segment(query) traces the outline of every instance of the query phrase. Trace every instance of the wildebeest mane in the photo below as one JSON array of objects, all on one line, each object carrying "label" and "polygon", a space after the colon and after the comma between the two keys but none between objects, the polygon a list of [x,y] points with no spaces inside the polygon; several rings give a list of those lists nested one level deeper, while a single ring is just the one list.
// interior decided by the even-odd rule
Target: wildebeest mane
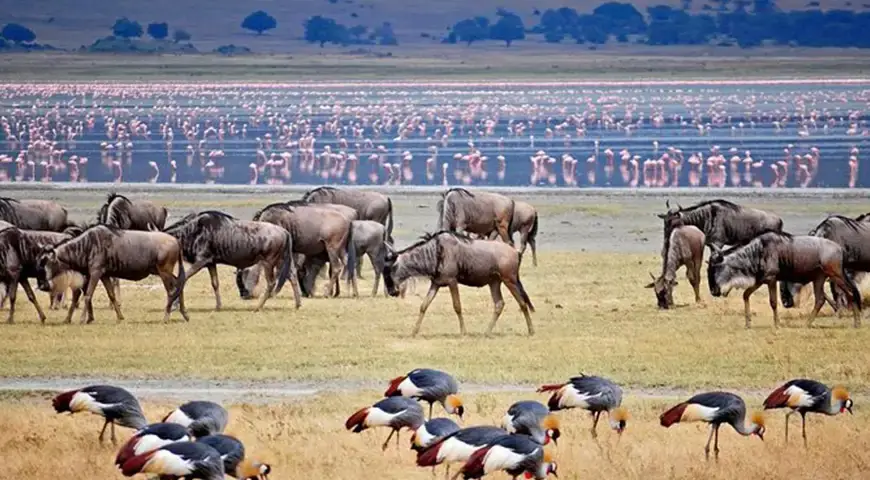
[{"label": "wildebeest mane", "polygon": [[740,206],[734,203],[724,199],[714,199],[700,202],[696,204],[685,208],[681,208],[679,211],[684,213],[696,210],[702,208],[715,205],[734,210],[739,210],[742,208]]},{"label": "wildebeest mane", "polygon": [[64,239],[53,246],[52,248],[58,248],[63,245],[69,243],[82,237],[92,230],[102,227],[107,229],[112,235],[119,236],[122,234],[122,230],[108,225],[102,224],[94,224],[89,226],[88,226],[76,235],[73,235],[66,239]]},{"label": "wildebeest mane", "polygon": [[404,253],[408,251],[412,250],[425,244],[436,238],[442,234],[449,234],[461,242],[466,243],[471,243],[474,239],[464,233],[446,230],[440,230],[435,232],[425,233],[420,236],[418,241],[401,250],[396,252],[398,254]]},{"label": "wildebeest mane", "polygon": [[338,190],[334,187],[330,186],[320,186],[306,192],[303,196],[301,200],[308,202],[312,195],[319,192],[334,192]]},{"label": "wildebeest mane", "polygon": [[870,212],[867,212],[856,217],[854,220],[858,222],[864,222],[869,216],[870,218]]},{"label": "wildebeest mane", "polygon": [[442,196],[444,197],[448,194],[452,192],[456,192],[469,197],[474,198],[475,196],[473,193],[464,188],[460,187],[453,187],[444,192]]},{"label": "wildebeest mane", "polygon": [[256,221],[260,221],[260,219],[265,211],[275,208],[280,209],[287,211],[292,212],[292,207],[285,202],[275,202],[277,203],[270,204],[264,207],[255,213],[252,220]]},{"label": "wildebeest mane", "polygon": [[862,228],[860,221],[841,215],[834,214],[829,215],[821,222],[809,232],[809,235],[817,235],[823,229],[827,229],[829,226],[829,221],[835,219],[841,221],[848,227],[857,232],[861,230]]}]

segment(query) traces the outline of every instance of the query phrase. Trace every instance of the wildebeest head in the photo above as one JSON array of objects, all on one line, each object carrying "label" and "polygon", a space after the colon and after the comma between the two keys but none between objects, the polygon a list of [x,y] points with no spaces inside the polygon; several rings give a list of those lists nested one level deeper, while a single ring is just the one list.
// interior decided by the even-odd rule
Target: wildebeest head
[{"label": "wildebeest head", "polygon": [[671,230],[682,225],[683,214],[681,205],[677,204],[677,208],[672,208],[670,205],[669,200],[666,200],[666,204],[667,212],[663,214],[657,214],[657,216],[663,220],[666,234],[669,235]]},{"label": "wildebeest head", "polygon": [[400,291],[394,278],[394,274],[396,270],[396,264],[398,259],[398,255],[390,244],[385,244],[386,249],[385,264],[384,262],[383,276],[386,290],[389,295],[394,297],[399,296]]},{"label": "wildebeest head", "polygon": [[792,308],[796,306],[798,297],[805,284],[798,282],[780,281],[779,285],[781,301],[785,309],[786,308]]},{"label": "wildebeest head", "polygon": [[668,309],[674,305],[673,296],[673,287],[679,283],[675,280],[668,282],[663,275],[656,277],[651,273],[650,274],[653,281],[645,286],[645,288],[652,288],[656,296],[659,309]]},{"label": "wildebeest head", "polygon": [[752,272],[751,258],[741,255],[739,251],[732,254],[726,254],[716,246],[708,262],[708,284],[712,297],[726,297],[733,288],[747,288],[756,284],[755,276]]},{"label": "wildebeest head", "polygon": [[71,270],[69,266],[59,258],[55,249],[51,247],[45,247],[37,258],[36,276],[39,290],[55,294],[65,292],[67,288],[81,288],[84,284],[84,277],[77,272]]},{"label": "wildebeest head", "polygon": [[236,270],[236,284],[238,288],[240,296],[243,300],[249,300],[255,298],[254,292],[259,282],[260,276],[259,265]]}]

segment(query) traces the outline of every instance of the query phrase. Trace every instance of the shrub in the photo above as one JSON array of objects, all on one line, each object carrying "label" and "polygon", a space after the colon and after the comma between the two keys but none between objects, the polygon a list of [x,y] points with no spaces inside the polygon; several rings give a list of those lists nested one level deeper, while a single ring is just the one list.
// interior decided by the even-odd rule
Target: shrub
[{"label": "shrub", "polygon": [[277,27],[277,22],[274,17],[273,17],[264,11],[259,10],[248,15],[242,22],[241,27],[245,29],[257,32],[258,35],[262,35],[263,32]]}]

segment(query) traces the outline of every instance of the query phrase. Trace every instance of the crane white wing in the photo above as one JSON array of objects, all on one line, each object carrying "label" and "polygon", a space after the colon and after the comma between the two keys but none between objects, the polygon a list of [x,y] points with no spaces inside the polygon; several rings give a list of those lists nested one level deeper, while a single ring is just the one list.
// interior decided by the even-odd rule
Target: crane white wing
[{"label": "crane white wing", "polygon": [[445,440],[440,447],[438,453],[438,461],[446,463],[465,462],[476,451],[483,446],[478,446],[467,444],[452,437]]},{"label": "crane white wing", "polygon": [[494,445],[487,453],[484,459],[484,472],[488,474],[493,472],[517,467],[526,457],[526,455],[522,455],[500,445]]},{"label": "crane white wing", "polygon": [[789,396],[787,403],[789,407],[794,408],[805,407],[809,407],[813,405],[814,397],[803,389],[795,385],[793,385],[786,389],[784,393]]},{"label": "crane white wing", "polygon": [[173,411],[164,421],[166,423],[175,423],[187,427],[194,421],[189,417],[179,408]]},{"label": "crane white wing", "polygon": [[366,417],[365,424],[367,427],[384,426],[388,426],[393,419],[406,411],[404,410],[394,413],[385,412],[379,408],[371,407]]},{"label": "crane white wing", "polygon": [[141,473],[152,473],[160,475],[168,475],[183,476],[191,473],[194,468],[193,462],[187,460],[180,456],[165,450],[159,450],[150,458],[141,471]]}]

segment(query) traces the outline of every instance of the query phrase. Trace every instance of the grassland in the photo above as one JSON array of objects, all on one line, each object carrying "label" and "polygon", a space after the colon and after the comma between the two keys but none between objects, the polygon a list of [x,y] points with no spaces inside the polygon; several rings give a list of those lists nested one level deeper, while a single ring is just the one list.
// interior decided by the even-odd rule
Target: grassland
[{"label": "grassland", "polygon": [[[626,400],[632,416],[622,440],[616,445],[614,434],[599,426],[599,444],[589,437],[590,418],[581,412],[561,412],[562,438],[554,451],[561,479],[609,478],[633,479],[717,479],[750,478],[779,479],[814,478],[849,479],[862,478],[870,464],[870,437],[864,434],[870,426],[865,412],[831,418],[811,416],[809,422],[810,449],[804,450],[797,435],[788,446],[783,441],[782,412],[769,413],[766,440],[740,437],[727,426],[722,428],[720,446],[722,450],[720,462],[704,462],[702,453],[708,430],[701,424],[678,425],[666,430],[658,425],[658,415],[678,399]],[[383,454],[379,447],[388,432],[378,429],[355,434],[346,431],[342,423],[352,412],[377,400],[379,392],[329,395],[301,402],[265,406],[229,405],[230,423],[226,431],[245,442],[247,454],[266,460],[273,466],[273,478],[400,479],[432,479],[432,471],[415,467],[413,453],[408,449],[409,433],[403,433],[398,453],[393,445]],[[112,464],[116,450],[109,442],[101,446],[96,439],[102,420],[89,414],[58,416],[51,410],[49,396],[28,396],[0,401],[0,446],[4,453],[4,477],[49,480],[64,478],[124,479]],[[508,406],[519,397],[502,394],[480,394],[466,397],[467,411],[465,425],[498,424]],[[146,416],[154,421],[174,406],[163,402],[143,402]],[[128,439],[131,431],[120,429],[119,441]],[[759,405],[760,398],[746,398],[749,405]]]},{"label": "grassland", "polygon": [[[117,325],[103,293],[98,294],[95,325],[62,325],[63,312],[51,312],[47,327],[40,327],[30,306],[19,309],[19,324],[2,327],[0,376],[97,376],[135,378],[213,378],[378,381],[424,364],[449,370],[463,380],[490,384],[556,381],[581,371],[603,373],[627,385],[643,387],[691,387],[768,388],[785,379],[804,375],[858,386],[870,383],[870,353],[864,348],[870,338],[868,329],[852,330],[849,319],[822,318],[816,328],[805,328],[804,312],[786,311],[782,315],[788,327],[773,330],[766,296],[755,296],[755,326],[744,331],[740,296],[715,301],[704,291],[705,305],[689,305],[688,286],[681,282],[676,295],[680,308],[665,312],[656,310],[652,293],[642,287],[649,271],[657,271],[657,255],[540,254],[540,267],[525,266],[522,279],[538,311],[533,316],[539,334],[527,339],[521,315],[510,298],[492,339],[481,335],[492,313],[488,290],[461,289],[464,311],[471,335],[461,338],[447,292],[441,292],[431,307],[418,338],[408,336],[421,299],[416,295],[398,299],[368,298],[371,270],[361,285],[362,298],[306,299],[301,310],[293,311],[288,290],[268,303],[264,312],[252,314],[253,303],[240,301],[228,270],[222,271],[224,310],[216,313],[207,274],[193,278],[185,290],[192,322],[161,323],[162,288],[154,282],[122,285],[123,308],[129,320]],[[416,293],[422,296],[427,286],[420,281]]]},{"label": "grassland", "polygon": [[325,53],[308,49],[290,55],[286,54],[227,57],[211,55],[112,55],[61,53],[0,55],[0,82],[111,81],[138,82],[173,81],[220,82],[245,82],[440,81],[618,81],[643,80],[753,80],[836,78],[866,78],[870,73],[866,55],[845,51],[815,52],[797,49],[775,49],[749,54],[728,50],[685,48],[668,49],[615,47],[593,52],[542,45],[527,45],[507,49],[494,47],[445,49],[441,47],[379,49],[379,53],[391,52],[391,56],[385,57],[367,53]]}]

